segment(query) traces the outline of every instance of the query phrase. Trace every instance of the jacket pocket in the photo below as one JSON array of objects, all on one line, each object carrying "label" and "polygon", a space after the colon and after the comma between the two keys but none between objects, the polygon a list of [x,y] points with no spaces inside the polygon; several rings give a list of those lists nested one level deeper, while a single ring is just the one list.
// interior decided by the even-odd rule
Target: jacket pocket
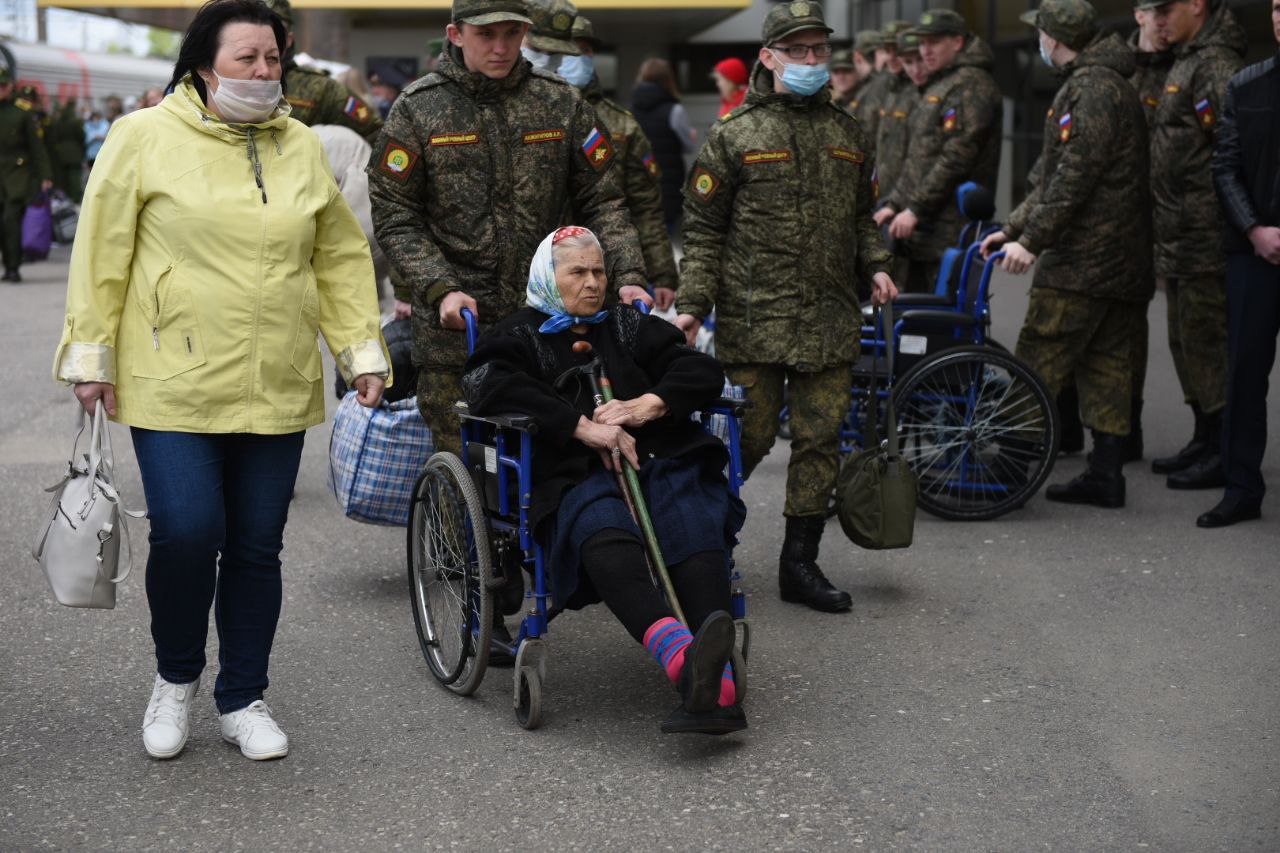
[{"label": "jacket pocket", "polygon": [[160,275],[154,286],[139,293],[139,303],[146,321],[144,332],[145,338],[133,347],[135,355],[131,375],[141,378],[165,380],[204,365],[206,361],[199,321],[194,302],[190,294],[177,279],[177,267],[172,265]]},{"label": "jacket pocket", "polygon": [[319,312],[318,295],[314,279],[308,276],[298,320],[291,361],[294,370],[308,382],[320,381],[323,376],[323,365],[317,341],[319,329]]}]

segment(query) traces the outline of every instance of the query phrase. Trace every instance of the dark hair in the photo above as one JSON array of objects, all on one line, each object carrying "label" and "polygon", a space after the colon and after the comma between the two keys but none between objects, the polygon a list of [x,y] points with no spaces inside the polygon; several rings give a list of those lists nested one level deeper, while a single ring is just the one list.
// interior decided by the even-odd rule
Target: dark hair
[{"label": "dark hair", "polygon": [[165,91],[172,92],[187,74],[191,74],[193,86],[202,100],[208,98],[205,83],[194,71],[212,66],[218,49],[223,28],[230,23],[245,23],[267,25],[272,28],[278,48],[282,56],[286,50],[287,30],[281,18],[260,0],[210,0],[199,9],[183,37],[171,79]]},{"label": "dark hair", "polygon": [[666,60],[659,58],[649,58],[642,63],[638,76],[640,81],[652,82],[662,88],[678,101],[680,98],[671,64]]}]

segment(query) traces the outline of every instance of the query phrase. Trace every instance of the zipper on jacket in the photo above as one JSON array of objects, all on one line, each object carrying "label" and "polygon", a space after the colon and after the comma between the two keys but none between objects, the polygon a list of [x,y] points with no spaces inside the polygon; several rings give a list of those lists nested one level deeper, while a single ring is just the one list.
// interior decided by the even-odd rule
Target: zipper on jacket
[{"label": "zipper on jacket", "polygon": [[159,286],[161,282],[165,281],[167,277],[173,275],[174,265],[171,263],[161,275],[157,281],[157,286],[152,290],[153,302],[155,311],[153,319],[152,333],[153,347],[155,351],[160,351],[159,330],[161,323],[161,317],[162,305],[160,297]]}]

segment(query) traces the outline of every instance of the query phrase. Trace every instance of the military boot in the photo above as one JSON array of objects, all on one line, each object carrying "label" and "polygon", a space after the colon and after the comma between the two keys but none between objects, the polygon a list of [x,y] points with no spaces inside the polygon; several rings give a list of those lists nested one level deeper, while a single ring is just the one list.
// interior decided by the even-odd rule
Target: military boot
[{"label": "military boot", "polygon": [[1093,450],[1089,457],[1087,469],[1080,475],[1066,484],[1050,485],[1046,491],[1046,499],[1057,502],[1094,505],[1105,508],[1119,508],[1125,505],[1125,479],[1122,473],[1124,446],[1124,437],[1095,431],[1093,433]]},{"label": "military boot", "polygon": [[1124,448],[1123,459],[1124,463],[1139,461],[1144,457],[1144,445],[1141,418],[1143,407],[1143,400],[1135,397],[1131,404],[1130,429],[1129,435],[1123,439]]},{"label": "military boot", "polygon": [[1056,403],[1058,411],[1061,436],[1059,446],[1059,453],[1072,454],[1080,452],[1084,447],[1084,430],[1080,415],[1078,390],[1074,383],[1063,388],[1058,396]]},{"label": "military boot", "polygon": [[847,593],[836,589],[827,579],[816,563],[821,539],[827,520],[821,516],[807,517],[787,517],[785,537],[779,563],[779,582],[782,601],[801,603],[819,611],[836,612],[847,610],[852,606],[852,597]]},{"label": "military boot", "polygon": [[1205,424],[1204,447],[1200,456],[1189,466],[1168,476],[1167,483],[1168,488],[1189,490],[1196,489],[1223,488],[1226,484],[1226,479],[1223,471],[1220,447],[1221,441],[1222,410],[1213,414],[1203,416]]},{"label": "military boot", "polygon": [[1191,404],[1195,421],[1195,425],[1192,439],[1186,446],[1171,456],[1155,458],[1152,462],[1152,472],[1159,474],[1169,474],[1186,469],[1199,460],[1206,447],[1205,435],[1206,425],[1206,418],[1197,404]]}]

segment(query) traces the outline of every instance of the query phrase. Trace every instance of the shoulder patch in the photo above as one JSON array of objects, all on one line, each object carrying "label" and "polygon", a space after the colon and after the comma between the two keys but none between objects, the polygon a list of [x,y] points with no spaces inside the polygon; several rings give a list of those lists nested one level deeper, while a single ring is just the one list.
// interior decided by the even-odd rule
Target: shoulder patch
[{"label": "shoulder patch", "polygon": [[958,113],[956,108],[949,108],[944,113],[942,117],[942,124],[943,130],[948,132],[952,131],[956,128],[958,121]]},{"label": "shoulder patch", "polygon": [[1195,104],[1195,110],[1200,123],[1204,127],[1211,127],[1216,123],[1216,119],[1210,99],[1206,98]]},{"label": "shoulder patch", "polygon": [[649,152],[642,157],[642,162],[649,175],[655,179],[660,178],[660,169],[653,153]]},{"label": "shoulder patch", "polygon": [[407,182],[418,160],[418,155],[412,151],[406,146],[392,139],[386,145],[380,159],[379,170],[383,173],[402,182]]},{"label": "shoulder patch", "polygon": [[1060,141],[1066,143],[1070,138],[1073,124],[1072,113],[1066,112],[1058,119],[1059,129],[1059,135]]},{"label": "shoulder patch", "polygon": [[704,202],[709,201],[716,193],[720,186],[720,181],[710,172],[704,168],[697,168],[690,179],[690,189],[694,196]]},{"label": "shoulder patch", "polygon": [[343,112],[349,117],[362,124],[368,121],[371,115],[371,111],[369,107],[363,100],[356,96],[352,95],[347,100],[344,106]]},{"label": "shoulder patch", "polygon": [[613,157],[613,148],[606,135],[601,133],[597,127],[593,127],[581,147],[585,157],[590,165],[597,170],[602,170]]}]

